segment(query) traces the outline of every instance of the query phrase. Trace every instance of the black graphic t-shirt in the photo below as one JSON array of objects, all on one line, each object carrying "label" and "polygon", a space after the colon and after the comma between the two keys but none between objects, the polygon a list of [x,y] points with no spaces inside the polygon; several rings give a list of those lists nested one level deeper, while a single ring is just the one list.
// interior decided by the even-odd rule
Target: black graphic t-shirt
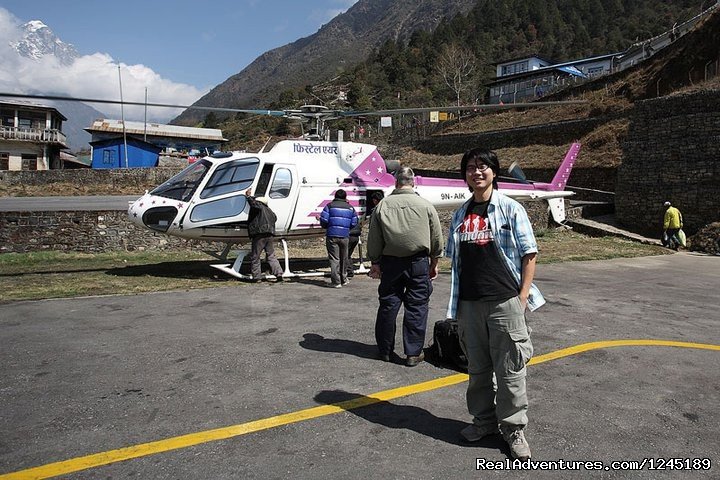
[{"label": "black graphic t-shirt", "polygon": [[460,300],[506,300],[519,294],[519,287],[511,275],[496,245],[493,233],[488,222],[487,216],[488,202],[477,203],[473,201],[468,206],[463,223],[459,228],[460,242],[459,252],[461,264],[459,294]]}]

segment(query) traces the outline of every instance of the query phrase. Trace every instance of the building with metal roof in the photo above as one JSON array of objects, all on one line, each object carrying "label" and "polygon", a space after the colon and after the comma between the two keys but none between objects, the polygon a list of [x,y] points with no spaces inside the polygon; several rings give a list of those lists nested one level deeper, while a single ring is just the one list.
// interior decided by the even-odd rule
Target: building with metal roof
[{"label": "building with metal roof", "polygon": [[697,23],[720,7],[720,0],[715,0],[709,7],[694,17],[682,23],[673,25],[671,29],[661,34],[634,44],[624,51],[581,59],[557,64],[536,55],[506,60],[496,63],[496,77],[486,85],[488,89],[488,102],[496,104],[501,103],[516,103],[543,96],[551,92],[588,79],[624,70],[650,57],[693,29]]},{"label": "building with metal roof", "polygon": [[177,151],[182,152],[187,152],[194,150],[211,153],[215,150],[219,150],[222,144],[229,141],[222,136],[222,131],[218,129],[199,128],[144,122],[125,121],[110,119],[95,120],[91,127],[84,129],[92,135],[91,144],[107,140],[116,139],[125,137],[134,139],[154,145],[167,152]]},{"label": "building with metal roof", "polygon": [[539,97],[552,91],[585,79],[607,74],[613,72],[613,61],[619,54],[615,53],[555,64],[536,56],[508,60],[496,64],[497,72],[497,77],[487,84],[489,91],[489,103],[515,103]]}]

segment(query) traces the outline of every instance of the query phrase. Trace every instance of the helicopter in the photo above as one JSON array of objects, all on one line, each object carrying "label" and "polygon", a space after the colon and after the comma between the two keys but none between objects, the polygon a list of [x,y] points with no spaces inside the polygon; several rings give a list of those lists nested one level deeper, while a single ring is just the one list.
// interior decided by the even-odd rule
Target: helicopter
[{"label": "helicopter", "polygon": [[[351,141],[329,141],[329,131],[325,129],[325,121],[346,117],[446,111],[524,108],[582,102],[570,101],[504,105],[478,105],[454,107],[393,109],[368,112],[351,112],[331,109],[322,105],[305,105],[297,109],[279,110],[252,110],[128,102],[123,104],[217,110],[283,117],[311,124],[308,132],[296,139],[281,140],[268,151],[263,147],[257,152],[216,152],[199,159],[165,182],[129,204],[128,219],[137,226],[156,232],[186,239],[226,243],[222,252],[206,252],[225,262],[232,251],[236,256],[234,263],[211,266],[237,278],[247,279],[239,270],[249,250],[241,248],[233,250],[233,246],[249,244],[247,225],[250,207],[245,192],[250,188],[256,197],[265,197],[277,217],[276,234],[283,246],[285,263],[283,278],[318,274],[313,272],[294,273],[289,269],[288,240],[321,237],[326,234],[319,221],[320,214],[338,189],[345,189],[349,203],[355,208],[361,221],[370,214],[371,197],[377,192],[387,195],[396,187],[393,171],[400,164],[385,161],[375,145]],[[508,171],[519,179],[521,183],[499,182],[498,187],[502,193],[519,200],[546,200],[554,220],[561,225],[565,219],[564,198],[575,193],[564,188],[581,146],[573,142],[551,183],[529,183],[516,165]],[[415,176],[415,191],[438,208],[457,208],[468,199],[470,193],[464,180]],[[1,94],[7,96],[102,103],[116,103],[116,101],[52,96]]]},{"label": "helicopter", "polygon": [[[197,161],[175,176],[130,204],[128,211],[130,220],[141,227],[182,238],[226,243],[227,247],[217,258],[226,260],[232,245],[248,243],[247,226],[249,207],[245,193],[250,188],[255,196],[268,198],[268,205],[277,215],[276,232],[283,245],[285,261],[285,277],[301,275],[290,272],[286,240],[325,236],[325,231],[320,227],[319,217],[323,209],[333,198],[337,189],[345,189],[349,203],[355,208],[361,221],[370,214],[371,197],[378,191],[387,196],[394,188],[393,164],[384,160],[375,145],[352,142],[336,142],[302,138],[280,141],[272,149],[255,153],[239,152],[215,153]],[[521,183],[499,182],[499,191],[518,200],[544,200],[548,202],[552,218],[561,225],[565,219],[564,198],[575,193],[564,188],[580,149],[580,143],[573,142],[551,183]],[[438,208],[457,208],[469,198],[470,193],[464,180],[415,176],[415,191]],[[236,277],[246,279],[239,271],[247,251],[237,250],[235,263],[212,266]]]}]

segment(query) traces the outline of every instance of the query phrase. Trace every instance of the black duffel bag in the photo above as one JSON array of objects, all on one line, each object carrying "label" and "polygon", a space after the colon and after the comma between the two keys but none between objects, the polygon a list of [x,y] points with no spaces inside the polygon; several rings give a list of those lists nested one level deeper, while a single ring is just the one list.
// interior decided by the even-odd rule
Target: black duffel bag
[{"label": "black duffel bag", "polygon": [[434,326],[433,335],[433,343],[430,348],[431,355],[439,362],[458,371],[467,372],[468,366],[468,361],[460,345],[458,328],[458,324],[456,320],[448,319],[437,321]]}]

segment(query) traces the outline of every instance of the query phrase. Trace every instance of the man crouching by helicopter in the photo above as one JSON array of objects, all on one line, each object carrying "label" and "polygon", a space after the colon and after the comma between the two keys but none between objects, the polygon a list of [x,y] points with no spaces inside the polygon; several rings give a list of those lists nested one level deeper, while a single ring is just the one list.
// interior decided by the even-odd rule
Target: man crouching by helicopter
[{"label": "man crouching by helicopter", "polygon": [[282,280],[283,271],[274,253],[274,245],[275,225],[277,218],[275,214],[267,204],[267,197],[255,197],[251,196],[251,189],[248,189],[245,194],[251,207],[248,218],[248,235],[252,241],[250,257],[252,279],[253,283],[262,281],[261,260],[261,255],[264,249],[266,255],[266,259],[271,269],[271,273],[275,276],[277,280]]}]

